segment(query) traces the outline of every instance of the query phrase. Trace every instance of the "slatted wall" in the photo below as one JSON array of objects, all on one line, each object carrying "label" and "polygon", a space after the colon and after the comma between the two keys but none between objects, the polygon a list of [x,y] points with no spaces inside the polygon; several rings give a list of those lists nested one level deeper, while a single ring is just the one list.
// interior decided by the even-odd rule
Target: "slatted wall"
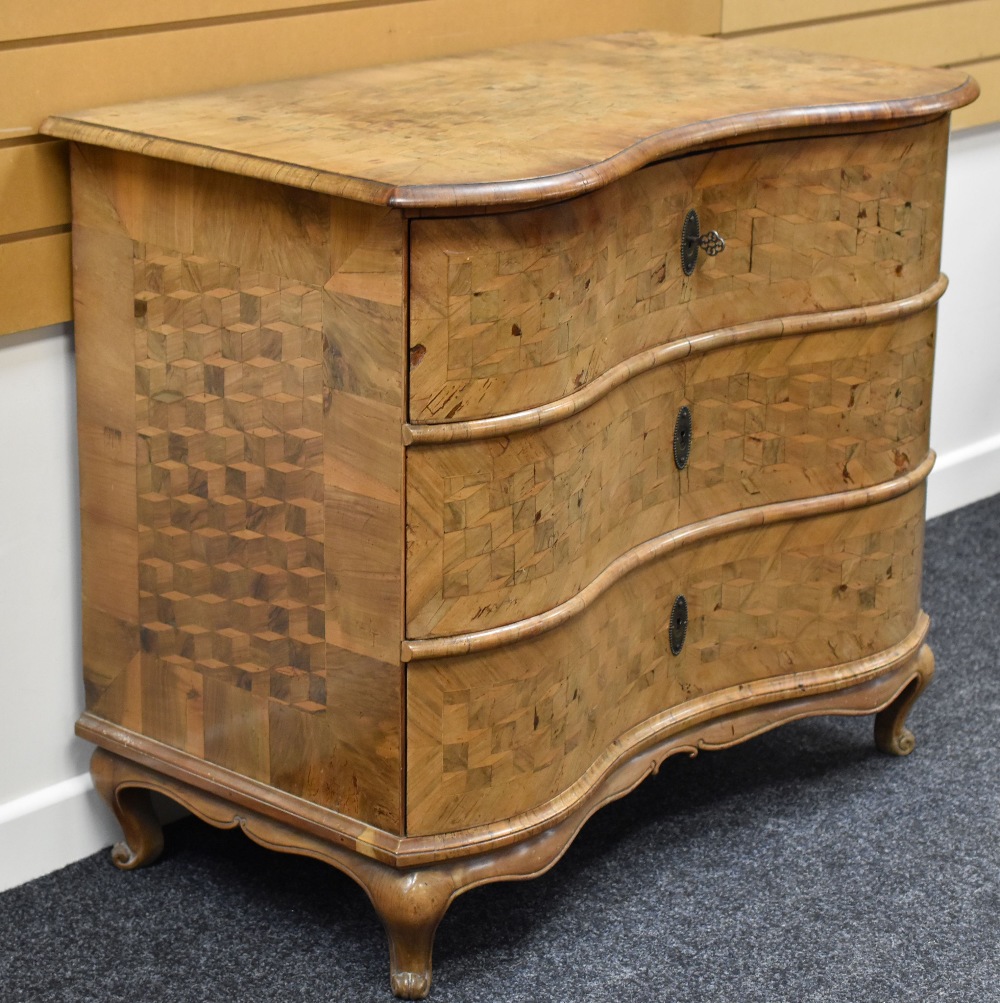
[{"label": "slatted wall", "polygon": [[111,103],[486,48],[521,41],[642,28],[752,38],[776,45],[835,51],[895,61],[968,67],[984,87],[982,99],[955,117],[959,127],[1000,120],[1000,0],[951,0],[903,5],[886,0],[661,0],[619,0],[614,4],[559,0],[174,0],[167,6],[141,4],[131,0],[88,0],[84,3],[39,3],[35,0],[4,0],[0,21],[0,334],[52,324],[70,318],[69,207],[65,144],[39,138],[37,128],[48,114]]},{"label": "slatted wall", "polygon": [[903,3],[894,0],[722,0],[720,34],[725,37],[760,39],[760,43],[805,50],[835,52],[884,61],[960,68],[977,78],[983,93],[977,102],[955,113],[952,124],[958,129],[1000,121],[1000,0],[936,0],[932,2]]}]

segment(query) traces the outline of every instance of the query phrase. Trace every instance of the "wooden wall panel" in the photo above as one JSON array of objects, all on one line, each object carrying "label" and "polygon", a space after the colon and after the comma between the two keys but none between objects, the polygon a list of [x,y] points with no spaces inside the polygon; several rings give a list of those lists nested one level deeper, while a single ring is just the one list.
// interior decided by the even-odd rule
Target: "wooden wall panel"
[{"label": "wooden wall panel", "polygon": [[0,244],[0,333],[8,333],[36,328],[65,321],[72,316],[70,234],[66,233],[34,237]]},{"label": "wooden wall panel", "polygon": [[48,5],[8,0],[0,29],[0,189],[9,205],[0,210],[0,240],[6,239],[2,259],[18,266],[0,270],[0,334],[24,329],[32,318],[42,324],[70,318],[69,261],[64,243],[35,244],[38,228],[68,224],[65,169],[52,171],[51,160],[61,154],[11,144],[11,140],[33,138],[42,120],[50,114],[111,103],[319,73],[335,70],[474,50],[523,41],[643,28],[712,35],[721,29],[722,0],[693,4],[675,0],[626,0],[616,5],[579,4],[571,0],[511,0],[501,5],[482,0],[269,0],[178,0],[167,8],[135,4],[129,0],[95,0],[90,4]]},{"label": "wooden wall panel", "polygon": [[67,143],[59,141],[47,141],[39,143],[32,142],[0,147],[0,237],[12,234],[69,224],[70,204],[68,174]]},{"label": "wooden wall panel", "polygon": [[542,38],[555,38],[643,27],[711,34],[720,22],[704,13],[714,5],[700,5],[688,15],[677,1],[665,5],[654,0],[633,0],[614,11],[607,5],[578,6],[565,0],[541,6],[533,0],[508,0],[503,5],[463,0],[427,0],[423,2],[351,8],[265,20],[191,26],[149,34],[124,33],[8,50],[0,62],[0,128],[5,136],[32,134],[47,115],[103,104],[219,88],[243,82],[306,76],[333,70],[460,52]]},{"label": "wooden wall panel", "polygon": [[725,0],[722,15],[722,32],[728,34],[741,31],[772,27],[798,22],[827,20],[893,9],[908,5],[901,0],[812,0],[807,4],[791,3],[787,0]]},{"label": "wooden wall panel", "polygon": [[1000,56],[992,59],[960,64],[961,68],[974,77],[981,86],[981,97],[971,105],[958,110],[952,117],[953,128],[963,129],[1000,122]]},{"label": "wooden wall panel", "polygon": [[[77,4],[39,4],[33,0],[5,0],[4,20],[0,25],[0,42],[42,41],[51,43],[55,39],[64,39],[70,35],[112,31],[124,29],[169,30],[186,21],[202,21],[219,18],[236,19],[266,18],[308,8],[330,9],[350,4],[355,0],[172,0],[168,8],[158,5],[137,4],[134,0],[91,0]],[[372,0],[369,6],[389,4],[400,0]]]},{"label": "wooden wall panel", "polygon": [[[765,44],[819,52],[833,52],[870,59],[919,65],[952,65],[1000,55],[1000,0],[964,0],[899,9],[862,16],[778,26],[770,25],[750,33],[739,32],[740,36],[759,38]],[[725,8],[745,4],[745,0],[725,0]],[[811,4],[807,9],[811,17],[814,9]],[[723,34],[738,34],[724,29]]]},{"label": "wooden wall panel", "polygon": [[783,0],[710,0],[695,4],[678,0],[623,0],[618,4],[580,4],[571,0],[508,0],[504,5],[478,0],[176,0],[168,7],[135,4],[132,0],[94,0],[85,4],[40,4],[25,0],[6,0],[0,30],[0,238],[5,269],[0,270],[0,334],[21,330],[28,322],[49,323],[70,317],[67,242],[47,229],[68,225],[66,172],[61,144],[34,145],[38,124],[49,114],[104,104],[465,51],[522,41],[643,28],[759,39],[763,43],[925,64],[960,65],[979,79],[984,91],[979,101],[954,116],[958,129],[1000,121],[1000,0],[957,0],[904,4],[897,0],[815,0],[807,6]]},{"label": "wooden wall panel", "polygon": [[977,102],[957,112],[952,119],[952,127],[960,129],[1000,122],[1000,0],[940,0],[906,5],[897,0],[815,0],[806,6],[782,0],[723,0],[720,34],[724,37],[742,38],[760,43],[820,52],[831,52],[903,63],[958,67],[975,77],[983,90]]}]

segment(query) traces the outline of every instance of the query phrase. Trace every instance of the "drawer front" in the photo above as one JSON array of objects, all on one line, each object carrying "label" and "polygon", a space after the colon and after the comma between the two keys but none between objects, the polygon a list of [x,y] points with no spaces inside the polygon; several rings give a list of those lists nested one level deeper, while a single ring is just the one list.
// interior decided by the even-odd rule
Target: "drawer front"
[{"label": "drawer front", "polygon": [[[479,441],[410,447],[407,456],[407,637],[422,638],[486,629],[541,613],[574,596],[612,562],[637,545],[680,526],[749,507],[854,489],[884,482],[914,469],[927,455],[935,311],[931,309],[902,320],[873,326],[774,339],[702,353],[637,376],[578,414],[539,429]],[[688,464],[678,470],[672,446],[679,408],[689,408],[693,430]]]},{"label": "drawer front", "polygon": [[[410,232],[410,421],[423,423],[457,421],[507,413],[560,399],[589,384],[612,366],[648,348],[699,333],[758,319],[871,304],[907,297],[927,288],[938,275],[947,120],[925,125],[879,133],[755,144],[658,163],[602,190],[553,206],[496,216],[412,220]],[[701,256],[691,277],[683,274],[679,249],[684,216],[692,206],[700,213],[702,230],[718,229],[728,245],[716,258]]]},{"label": "drawer front", "polygon": [[[663,557],[636,570],[563,625],[528,640],[471,655],[412,662],[407,669],[407,827],[410,835],[431,834],[496,822],[543,804],[586,776],[597,776],[628,750],[628,732],[656,715],[741,683],[847,663],[881,652],[905,639],[918,620],[924,493],[919,487],[891,501],[861,509],[733,533]],[[686,640],[678,655],[671,654],[668,623],[676,595],[686,596],[689,620]]]}]

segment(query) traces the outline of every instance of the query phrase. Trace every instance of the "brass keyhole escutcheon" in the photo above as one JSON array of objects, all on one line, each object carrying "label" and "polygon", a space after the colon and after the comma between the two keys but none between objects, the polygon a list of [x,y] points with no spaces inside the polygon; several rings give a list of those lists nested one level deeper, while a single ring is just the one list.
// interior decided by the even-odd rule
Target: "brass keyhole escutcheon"
[{"label": "brass keyhole escutcheon", "polygon": [[676,597],[672,606],[668,630],[668,637],[671,653],[675,656],[680,654],[685,642],[688,623],[688,609],[685,596],[681,594]]},{"label": "brass keyhole escutcheon", "polygon": [[686,406],[682,406],[678,412],[675,422],[673,441],[673,454],[677,470],[683,470],[689,461],[693,432],[691,410]]},{"label": "brass keyhole escutcheon", "polygon": [[681,255],[682,269],[685,275],[691,275],[695,268],[700,250],[713,257],[721,253],[726,248],[725,240],[715,229],[702,234],[697,210],[691,209],[686,215],[682,226],[681,245]]}]

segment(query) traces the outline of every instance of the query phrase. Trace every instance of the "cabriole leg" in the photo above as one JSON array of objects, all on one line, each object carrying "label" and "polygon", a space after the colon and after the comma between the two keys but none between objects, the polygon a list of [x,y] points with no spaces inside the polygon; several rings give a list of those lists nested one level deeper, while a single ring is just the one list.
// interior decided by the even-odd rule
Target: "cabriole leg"
[{"label": "cabriole leg", "polygon": [[374,907],[382,922],[389,942],[391,987],[394,994],[401,999],[414,1000],[424,999],[428,994],[431,982],[433,940],[439,923],[458,890],[455,882],[446,869],[427,868],[400,874],[380,867],[379,873],[368,877],[365,887]]},{"label": "cabriole leg", "polygon": [[928,645],[923,644],[913,661],[918,674],[890,705],[876,714],[874,726],[874,736],[877,747],[884,753],[902,756],[910,754],[915,747],[915,737],[905,726],[906,719],[917,698],[928,684],[934,672],[934,656]]},{"label": "cabriole leg", "polygon": [[164,848],[162,827],[152,807],[149,791],[142,788],[124,786],[119,758],[99,748],[94,751],[91,763],[91,772],[95,786],[118,820],[125,838],[112,848],[112,860],[119,869],[130,870],[145,866],[156,861]]}]

